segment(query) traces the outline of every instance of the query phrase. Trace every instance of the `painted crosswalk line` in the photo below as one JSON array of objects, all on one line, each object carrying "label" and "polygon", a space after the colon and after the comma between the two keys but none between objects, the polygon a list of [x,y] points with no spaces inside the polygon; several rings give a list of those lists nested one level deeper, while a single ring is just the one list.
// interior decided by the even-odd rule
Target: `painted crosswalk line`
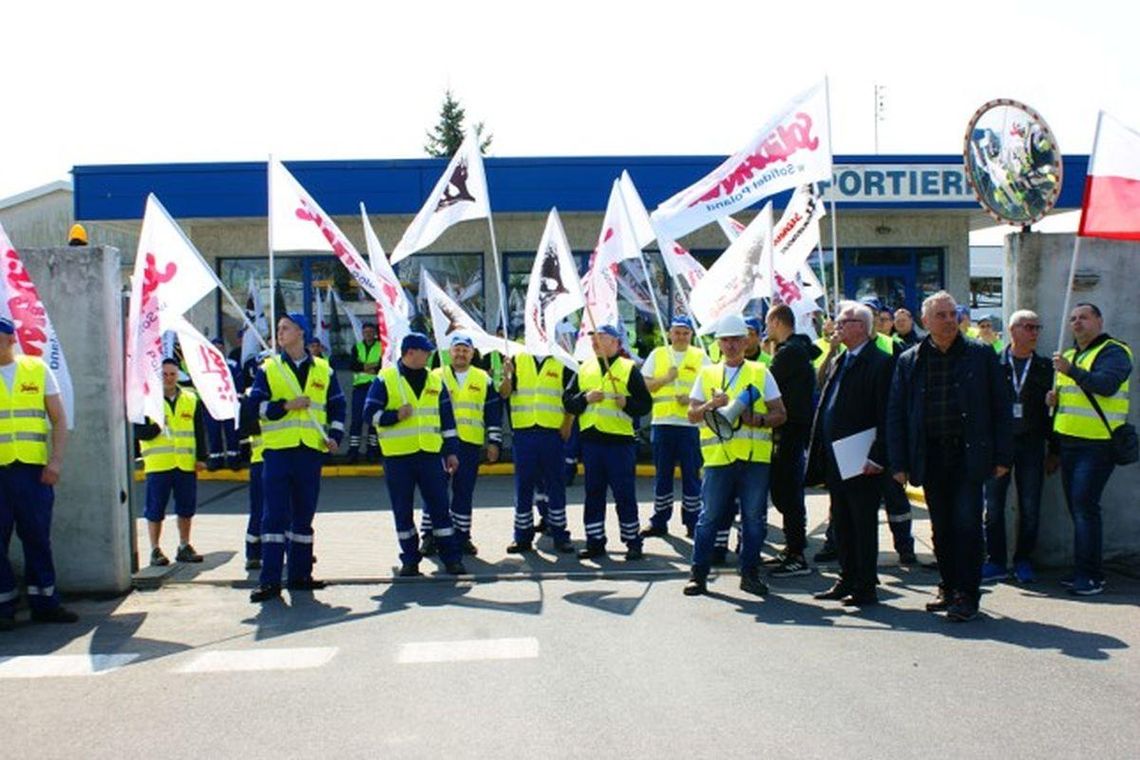
[{"label": "painted crosswalk line", "polygon": [[537,639],[528,637],[454,641],[416,642],[403,644],[396,658],[397,663],[406,664],[521,659],[537,658],[539,654],[539,644]]},{"label": "painted crosswalk line", "polygon": [[139,654],[124,653],[120,654],[81,654],[69,655],[65,654],[0,657],[0,678],[38,678],[95,676],[104,675],[128,664],[139,657]]},{"label": "painted crosswalk line", "polygon": [[310,648],[278,648],[274,649],[213,651],[201,653],[188,663],[178,668],[174,672],[189,673],[272,671],[277,670],[297,670],[317,668],[323,666],[332,660],[339,649],[335,647],[312,647]]}]

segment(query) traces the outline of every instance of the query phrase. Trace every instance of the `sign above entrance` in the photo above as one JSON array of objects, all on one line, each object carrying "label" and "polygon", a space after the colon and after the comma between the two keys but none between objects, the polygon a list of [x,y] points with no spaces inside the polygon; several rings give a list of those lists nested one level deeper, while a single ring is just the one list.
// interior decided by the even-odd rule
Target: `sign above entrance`
[{"label": "sign above entrance", "polygon": [[973,198],[964,167],[956,164],[875,163],[871,164],[835,164],[832,181],[819,183],[825,199],[840,202],[894,203],[905,204],[923,203],[940,204],[960,204]]}]

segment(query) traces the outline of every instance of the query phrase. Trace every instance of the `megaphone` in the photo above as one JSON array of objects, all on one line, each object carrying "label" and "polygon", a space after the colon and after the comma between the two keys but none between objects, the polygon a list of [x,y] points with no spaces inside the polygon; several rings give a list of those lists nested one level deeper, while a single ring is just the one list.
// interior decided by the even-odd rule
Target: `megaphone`
[{"label": "megaphone", "polygon": [[704,415],[704,422],[722,442],[729,440],[733,437],[734,430],[739,427],[739,419],[745,410],[750,408],[760,396],[759,390],[754,386],[749,385],[733,400],[724,406],[714,410],[707,411]]}]

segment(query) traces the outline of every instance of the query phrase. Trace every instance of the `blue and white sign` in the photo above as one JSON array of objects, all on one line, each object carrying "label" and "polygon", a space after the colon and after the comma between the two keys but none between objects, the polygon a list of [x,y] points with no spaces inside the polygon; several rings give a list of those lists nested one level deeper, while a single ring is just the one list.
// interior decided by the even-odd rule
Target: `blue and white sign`
[{"label": "blue and white sign", "polygon": [[895,203],[934,203],[957,204],[974,202],[974,194],[967,181],[964,167],[960,164],[929,164],[898,163],[894,164],[835,164],[832,182],[820,182],[820,188],[826,201],[835,200],[840,202]]}]

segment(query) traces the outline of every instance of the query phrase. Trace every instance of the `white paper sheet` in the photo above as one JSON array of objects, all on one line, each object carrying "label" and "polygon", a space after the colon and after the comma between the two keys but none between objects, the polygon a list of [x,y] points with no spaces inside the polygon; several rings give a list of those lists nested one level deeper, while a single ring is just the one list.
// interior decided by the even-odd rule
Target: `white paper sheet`
[{"label": "white paper sheet", "polygon": [[876,428],[871,428],[833,442],[832,446],[840,474],[843,481],[861,475],[870,450],[876,438]]}]

